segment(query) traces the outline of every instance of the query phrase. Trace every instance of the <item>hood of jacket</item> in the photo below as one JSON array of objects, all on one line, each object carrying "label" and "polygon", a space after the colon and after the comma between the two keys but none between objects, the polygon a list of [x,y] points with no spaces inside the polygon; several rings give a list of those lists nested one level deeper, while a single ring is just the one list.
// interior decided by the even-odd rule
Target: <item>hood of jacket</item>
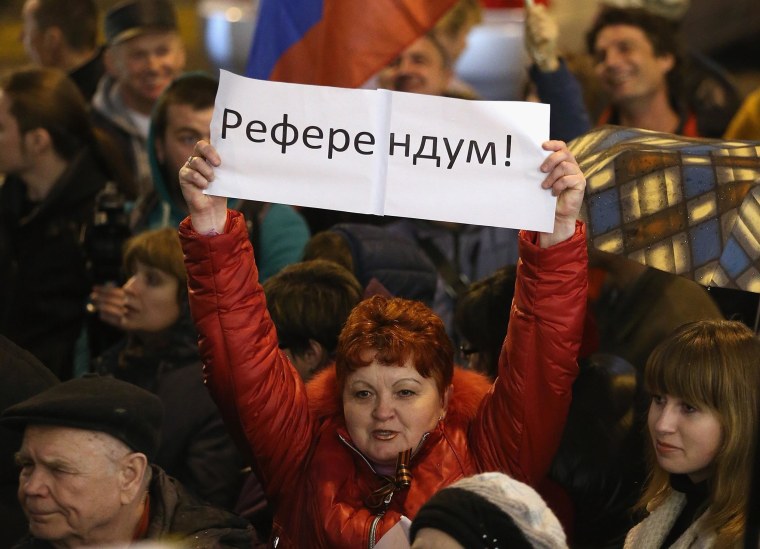
[{"label": "hood of jacket", "polygon": [[92,100],[93,109],[129,135],[135,137],[140,137],[139,132],[134,124],[125,114],[127,110],[121,98],[117,81],[107,73],[100,80]]}]

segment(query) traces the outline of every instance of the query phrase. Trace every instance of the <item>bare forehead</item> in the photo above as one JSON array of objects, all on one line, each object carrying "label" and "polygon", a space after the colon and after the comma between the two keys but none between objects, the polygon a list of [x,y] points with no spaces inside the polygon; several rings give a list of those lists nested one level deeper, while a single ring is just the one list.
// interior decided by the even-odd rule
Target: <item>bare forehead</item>
[{"label": "bare forehead", "polygon": [[427,36],[423,35],[404,50],[403,50],[402,55],[411,56],[419,56],[424,55],[424,56],[436,59],[443,59],[442,55],[431,39]]},{"label": "bare forehead", "polygon": [[177,103],[170,103],[167,107],[167,121],[168,125],[177,126],[199,126],[207,128],[213,116],[213,105],[197,109],[187,103],[175,102]]},{"label": "bare forehead", "polygon": [[160,47],[172,47],[181,45],[181,40],[179,34],[173,31],[153,31],[140,34],[125,41],[112,46],[114,51],[128,53],[151,50]]},{"label": "bare forehead", "polygon": [[373,355],[368,365],[358,368],[347,376],[346,385],[350,385],[356,383],[363,383],[373,385],[379,384],[386,385],[397,383],[404,380],[420,382],[420,383],[433,382],[432,378],[425,378],[417,371],[411,358],[408,358],[403,365],[399,364],[387,364],[376,360]]}]

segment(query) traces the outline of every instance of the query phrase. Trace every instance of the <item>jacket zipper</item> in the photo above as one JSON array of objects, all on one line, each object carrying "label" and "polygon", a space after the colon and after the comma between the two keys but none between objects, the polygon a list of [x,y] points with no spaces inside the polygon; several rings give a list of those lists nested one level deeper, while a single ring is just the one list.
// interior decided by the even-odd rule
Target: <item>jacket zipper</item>
[{"label": "jacket zipper", "polygon": [[[368,549],[373,549],[376,543],[377,526],[385,513],[385,509],[375,516],[370,526],[368,545]],[[343,443],[363,459],[373,473],[377,474],[376,470],[363,454],[339,433],[338,436]],[[417,446],[412,453],[410,457],[414,457],[425,441],[430,433],[428,432],[423,435]],[[388,495],[384,501],[385,508],[386,510],[393,496],[393,492]]]}]

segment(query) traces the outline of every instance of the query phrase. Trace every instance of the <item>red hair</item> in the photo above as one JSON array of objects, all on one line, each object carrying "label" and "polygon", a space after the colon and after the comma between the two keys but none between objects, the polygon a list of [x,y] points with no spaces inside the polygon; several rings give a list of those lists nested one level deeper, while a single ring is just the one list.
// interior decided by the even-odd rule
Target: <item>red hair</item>
[{"label": "red hair", "polygon": [[336,355],[336,371],[338,386],[341,392],[348,375],[359,368],[368,366],[370,361],[362,360],[361,355],[369,349],[377,352],[373,358],[385,366],[403,366],[409,359],[417,371],[425,378],[433,377],[439,390],[442,395],[453,380],[453,346],[445,330],[442,320],[429,308],[420,302],[399,298],[386,298],[378,295],[363,301],[356,306],[349,316],[339,338]]}]

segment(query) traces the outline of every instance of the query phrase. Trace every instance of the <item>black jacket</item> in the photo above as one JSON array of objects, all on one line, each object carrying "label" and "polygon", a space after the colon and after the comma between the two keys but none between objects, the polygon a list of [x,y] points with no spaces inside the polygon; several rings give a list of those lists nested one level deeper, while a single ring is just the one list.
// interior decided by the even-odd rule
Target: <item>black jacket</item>
[{"label": "black jacket", "polygon": [[109,349],[94,362],[96,371],[134,384],[158,395],[164,406],[164,416],[161,440],[154,462],[174,478],[178,479],[189,492],[217,506],[232,509],[243,483],[242,458],[228,434],[220,415],[203,382],[202,371],[197,343],[197,334],[185,303],[179,320],[163,334],[159,344],[146,345],[135,335],[130,335]]},{"label": "black jacket", "polygon": [[63,381],[72,376],[75,343],[82,330],[85,314],[85,302],[91,290],[83,241],[84,228],[92,221],[96,194],[106,185],[107,177],[89,152],[83,151],[75,158],[44,200],[39,203],[28,202],[25,182],[14,176],[8,176],[0,189],[0,332],[38,358]]}]

